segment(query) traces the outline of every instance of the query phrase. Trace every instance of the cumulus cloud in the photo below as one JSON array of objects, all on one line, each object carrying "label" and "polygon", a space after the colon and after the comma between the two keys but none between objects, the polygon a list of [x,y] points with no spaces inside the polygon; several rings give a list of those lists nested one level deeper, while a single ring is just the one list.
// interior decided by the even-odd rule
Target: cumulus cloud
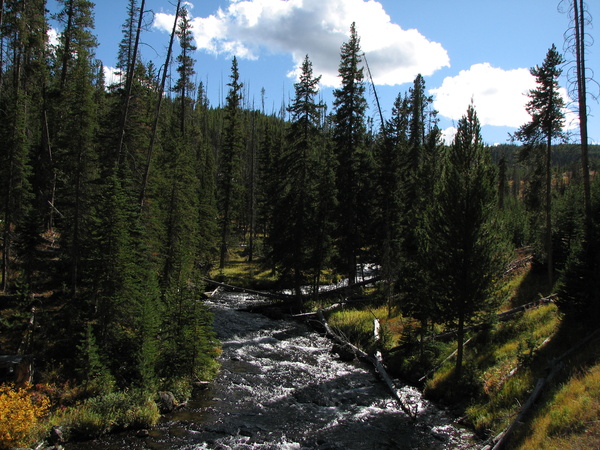
[{"label": "cumulus cloud", "polygon": [[105,82],[105,85],[109,87],[110,86],[121,83],[122,81],[122,75],[120,70],[114,67],[103,66],[103,70]]},{"label": "cumulus cloud", "polygon": [[448,145],[452,145],[454,140],[454,138],[458,130],[455,127],[451,126],[441,131],[442,135],[442,139],[445,144]]},{"label": "cumulus cloud", "polygon": [[57,30],[53,28],[49,28],[47,32],[48,42],[49,45],[55,47],[59,44],[58,34]]},{"label": "cumulus cloud", "polygon": [[[457,76],[445,78],[440,87],[429,91],[434,95],[434,106],[442,116],[455,120],[460,119],[466,112],[468,105],[473,101],[480,121],[482,125],[518,127],[526,123],[531,119],[525,108],[529,100],[528,92],[536,87],[536,80],[530,73],[529,69],[522,68],[511,70],[506,70],[494,67],[487,63],[473,64],[468,70],[461,70]],[[565,124],[568,128],[572,127],[572,113],[565,110],[567,116]],[[565,100],[566,105],[570,102],[566,90],[561,89],[561,94]]]},{"label": "cumulus cloud", "polygon": [[527,93],[535,87],[535,79],[530,73],[528,69],[505,70],[493,67],[488,63],[473,64],[470,69],[461,71],[456,76],[445,78],[440,87],[429,91],[434,95],[434,106],[441,115],[456,120],[460,119],[465,113],[469,104],[473,100],[481,125],[489,125],[518,127],[530,119],[524,107],[528,100]]},{"label": "cumulus cloud", "polygon": [[[321,84],[334,87],[339,84],[338,74],[340,45],[348,39],[350,24],[355,22],[361,41],[361,48],[366,53],[376,84],[396,85],[412,81],[419,72],[425,76],[450,65],[448,54],[441,44],[431,41],[414,29],[405,30],[393,23],[381,4],[373,0],[232,0],[226,10],[220,9],[213,15],[193,18],[193,30],[197,48],[211,53],[233,55],[241,58],[256,59],[264,52],[292,55],[295,66],[288,75],[296,76],[306,53],[312,61],[315,75],[322,75]],[[171,31],[174,17],[160,12],[155,18],[154,26],[162,30]]]}]

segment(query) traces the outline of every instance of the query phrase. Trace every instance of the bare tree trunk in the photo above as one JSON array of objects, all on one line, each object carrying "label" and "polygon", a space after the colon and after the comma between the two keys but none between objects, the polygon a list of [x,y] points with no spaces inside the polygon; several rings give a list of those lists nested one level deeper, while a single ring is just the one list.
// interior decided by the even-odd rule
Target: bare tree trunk
[{"label": "bare tree trunk", "polygon": [[457,335],[457,347],[455,371],[455,376],[457,380],[461,377],[462,373],[462,369],[464,354],[464,338],[465,334],[464,319],[464,312],[462,311],[463,307],[461,305],[461,310],[459,314],[458,322]]},{"label": "bare tree trunk", "polygon": [[165,85],[172,52],[172,48],[180,12],[181,0],[178,0],[176,8],[175,20],[170,38],[167,54],[165,61],[161,82],[159,89],[158,98],[152,130],[151,138],[147,155],[146,165],[143,178],[140,196],[140,209],[143,210],[144,206],[147,186],[149,175],[153,149],[156,138],[158,123]]},{"label": "bare tree trunk", "polygon": [[583,0],[573,0],[575,24],[577,77],[579,116],[579,120],[582,160],[582,170],[584,190],[585,223],[587,232],[591,231],[591,195],[589,175],[588,143],[587,126],[587,112],[585,58],[585,32],[584,7]]},{"label": "bare tree trunk", "polygon": [[550,288],[552,288],[553,282],[553,259],[552,236],[551,207],[551,159],[552,139],[550,131],[547,136],[546,161],[546,188],[545,211],[545,239],[547,258],[548,283]]},{"label": "bare tree trunk", "polygon": [[[1,91],[3,81],[4,65],[4,33],[0,33],[0,89]],[[3,27],[3,23],[5,4],[5,0],[0,0],[0,29],[4,28]]]},{"label": "bare tree trunk", "polygon": [[135,71],[139,42],[141,31],[145,6],[145,0],[141,0],[141,2],[133,51],[127,73],[127,77],[125,91],[125,103],[122,117],[119,143],[117,153],[117,167],[119,167],[122,156],[123,146],[125,134],[125,130],[127,122],[129,109],[132,93],[133,80]]},{"label": "bare tree trunk", "polygon": [[63,32],[64,38],[64,52],[62,60],[61,79],[61,92],[65,86],[68,66],[68,62],[70,58],[71,48],[71,36],[73,17],[73,0],[70,0],[68,5],[67,18],[67,23],[65,31]]}]

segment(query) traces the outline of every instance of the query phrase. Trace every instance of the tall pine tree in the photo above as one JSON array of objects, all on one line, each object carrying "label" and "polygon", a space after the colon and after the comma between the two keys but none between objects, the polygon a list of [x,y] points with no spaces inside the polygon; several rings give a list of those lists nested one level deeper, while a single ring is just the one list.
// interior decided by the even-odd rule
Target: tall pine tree
[{"label": "tall pine tree", "polygon": [[281,163],[281,167],[284,172],[283,179],[275,207],[278,212],[270,238],[273,262],[284,272],[290,271],[295,291],[298,296],[302,295],[301,286],[309,279],[313,280],[315,271],[320,269],[317,256],[320,244],[319,239],[318,214],[320,212],[318,186],[320,165],[319,152],[322,146],[320,135],[320,123],[321,105],[316,103],[316,99],[320,77],[313,77],[312,64],[306,55],[303,63],[299,82],[295,84],[295,97],[288,109],[291,119]]},{"label": "tall pine tree", "polygon": [[534,154],[543,149],[544,161],[544,182],[543,182],[545,223],[544,249],[546,254],[546,260],[549,286],[552,286],[554,277],[552,238],[551,205],[552,201],[552,185],[551,160],[553,139],[563,137],[562,129],[564,125],[564,111],[565,103],[559,91],[558,79],[562,72],[561,66],[564,61],[554,45],[548,50],[542,66],[536,66],[529,71],[536,79],[537,87],[529,92],[530,100],[525,108],[531,117],[531,121],[521,126],[515,134],[516,138],[525,144],[527,151]]},{"label": "tall pine tree", "polygon": [[242,130],[242,114],[241,105],[243,84],[239,82],[239,72],[236,56],[232,61],[232,66],[229,87],[230,87],[225,108],[225,120],[223,134],[223,139],[220,157],[218,175],[218,193],[220,213],[220,256],[219,267],[223,269],[227,258],[227,254],[232,224],[235,218],[235,213],[239,207],[240,199],[241,157],[244,148]]},{"label": "tall pine tree", "polygon": [[457,327],[457,352],[455,374],[460,379],[463,362],[465,327],[477,314],[489,311],[491,307],[489,301],[494,288],[494,282],[503,267],[499,254],[502,247],[501,242],[494,234],[493,209],[496,204],[496,178],[489,151],[482,144],[479,121],[472,104],[458,124],[458,130],[453,144],[443,159],[441,175],[436,188],[436,203],[431,207],[427,233],[429,269],[436,291],[436,296],[442,319]]},{"label": "tall pine tree", "polygon": [[337,187],[339,207],[337,222],[338,248],[340,256],[340,268],[347,277],[350,284],[355,282],[359,257],[366,242],[367,227],[370,216],[367,210],[369,203],[368,195],[372,165],[372,156],[366,144],[366,133],[365,116],[367,104],[364,94],[365,89],[360,42],[354,22],[350,29],[350,39],[341,46],[341,62],[339,68],[339,75],[341,79],[341,88],[334,90],[334,118],[333,139],[337,161]]}]

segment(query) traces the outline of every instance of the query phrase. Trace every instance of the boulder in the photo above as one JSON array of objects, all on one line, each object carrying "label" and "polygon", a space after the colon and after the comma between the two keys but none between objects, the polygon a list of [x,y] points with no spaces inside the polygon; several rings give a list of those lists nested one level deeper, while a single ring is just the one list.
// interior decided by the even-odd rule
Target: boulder
[{"label": "boulder", "polygon": [[347,362],[352,362],[355,358],[355,354],[353,350],[349,346],[338,344],[334,344],[332,349],[332,353],[337,354],[342,361]]},{"label": "boulder", "polygon": [[167,391],[165,392],[158,392],[158,400],[157,404],[161,413],[169,413],[173,411],[176,407],[177,403],[174,396],[172,392]]}]

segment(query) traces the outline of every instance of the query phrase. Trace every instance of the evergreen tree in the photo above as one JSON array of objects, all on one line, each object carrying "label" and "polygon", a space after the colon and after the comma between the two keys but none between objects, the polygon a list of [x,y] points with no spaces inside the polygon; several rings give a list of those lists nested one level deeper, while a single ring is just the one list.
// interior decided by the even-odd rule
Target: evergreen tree
[{"label": "evergreen tree", "polygon": [[98,203],[98,222],[93,235],[95,247],[93,264],[95,301],[94,321],[96,340],[105,357],[112,374],[121,386],[132,384],[151,386],[155,379],[155,366],[157,355],[157,335],[161,310],[158,285],[154,269],[150,263],[149,252],[143,241],[142,231],[139,227],[139,213],[133,192],[127,193],[118,177],[114,174],[107,181],[102,190]]},{"label": "evergreen tree", "polygon": [[200,81],[194,112],[194,121],[197,132],[195,136],[196,162],[196,171],[198,179],[199,223],[198,228],[199,232],[198,265],[205,271],[209,269],[214,256],[218,238],[216,195],[216,166],[215,155],[212,149],[208,138],[209,132],[208,124],[210,111],[203,85]]},{"label": "evergreen tree", "polygon": [[400,308],[407,314],[419,320],[421,325],[421,356],[423,356],[424,339],[428,324],[436,319],[436,308],[431,291],[431,281],[428,277],[428,261],[422,257],[425,253],[425,244],[423,236],[427,221],[426,212],[435,201],[434,186],[439,177],[438,161],[440,157],[439,132],[435,111],[431,107],[433,99],[425,94],[425,85],[422,75],[417,75],[412,86],[399,107],[402,118],[396,119],[393,128],[397,147],[398,204],[400,209],[396,214],[398,221],[396,234],[398,250],[396,259],[391,261],[396,266],[396,281]]},{"label": "evergreen tree", "polygon": [[394,103],[390,119],[383,129],[383,135],[378,144],[377,161],[377,184],[378,190],[375,199],[376,203],[376,222],[374,235],[376,239],[374,243],[386,282],[386,297],[390,308],[394,289],[396,274],[398,268],[402,235],[401,221],[402,217],[401,176],[402,153],[406,152],[408,124],[408,97],[398,95]]},{"label": "evergreen tree", "polygon": [[[559,92],[558,78],[562,72],[560,66],[564,61],[554,45],[548,50],[542,66],[536,66],[529,71],[536,79],[537,87],[529,92],[530,100],[525,108],[531,117],[531,121],[521,126],[514,137],[524,143],[529,153],[537,153],[539,159],[539,149],[544,146],[544,188],[540,190],[545,193],[543,202],[545,215],[545,235],[544,244],[548,274],[548,284],[552,286],[554,269],[552,256],[551,189],[552,185],[551,166],[552,143],[554,138],[561,138],[564,124],[564,101]],[[540,182],[538,177],[535,182]]]},{"label": "evergreen tree", "polygon": [[243,149],[242,121],[241,106],[243,84],[239,82],[239,75],[237,59],[235,56],[232,61],[232,71],[228,85],[230,87],[225,108],[225,121],[223,133],[223,140],[219,164],[218,179],[218,193],[220,213],[220,258],[219,267],[224,269],[232,223],[240,201],[240,196],[241,156]]},{"label": "evergreen tree", "polygon": [[436,192],[437,202],[432,206],[427,230],[428,256],[431,279],[437,290],[438,306],[445,321],[457,326],[457,353],[455,375],[460,378],[463,361],[463,348],[466,324],[478,314],[490,310],[490,297],[494,287],[495,278],[502,269],[501,260],[498,255],[501,248],[501,241],[494,236],[492,216],[496,198],[495,175],[489,153],[482,144],[479,121],[472,104],[459,122],[454,142],[442,161],[442,171]]},{"label": "evergreen tree", "polygon": [[42,146],[42,113],[39,100],[42,96],[42,89],[46,82],[47,70],[45,66],[47,27],[44,12],[45,3],[41,0],[27,2],[8,0],[2,4],[2,27],[0,31],[2,39],[2,45],[6,45],[8,59],[4,60],[4,48],[0,49],[3,54],[3,66],[0,71],[0,78],[6,79],[6,83],[1,83],[0,96],[3,105],[0,109],[0,138],[3,143],[0,152],[0,192],[3,199],[0,209],[2,220],[2,290],[6,292],[9,286],[9,267],[17,256],[23,257],[24,246],[20,244],[18,249],[13,249],[15,242],[24,240],[26,228],[33,227],[34,231],[38,231],[36,210],[32,209],[34,205],[34,195],[32,189],[33,175],[41,170],[41,166],[33,167]]},{"label": "evergreen tree", "polygon": [[70,288],[72,299],[76,296],[80,283],[85,276],[82,270],[88,257],[86,245],[91,243],[90,237],[93,214],[93,182],[98,178],[98,163],[95,136],[98,124],[95,82],[96,78],[94,55],[96,41],[92,34],[93,24],[92,2],[84,0],[61,0],[64,7],[58,17],[65,20],[67,25],[61,36],[56,54],[61,67],[57,90],[59,99],[54,105],[52,125],[55,145],[55,160],[57,172],[57,189],[56,208],[62,215],[57,223],[61,232],[61,239],[68,276],[67,284]]},{"label": "evergreen tree", "polygon": [[286,144],[282,158],[281,168],[285,171],[275,207],[278,212],[270,238],[273,262],[284,272],[291,271],[294,288],[298,297],[302,294],[300,286],[307,281],[307,275],[313,280],[315,271],[320,270],[319,263],[314,259],[319,249],[319,242],[315,239],[319,237],[318,224],[319,217],[315,214],[320,212],[318,188],[319,164],[319,148],[322,144],[319,134],[320,118],[320,107],[315,100],[318,90],[319,77],[313,77],[312,64],[307,55],[303,63],[299,82],[295,84],[295,97],[288,109],[291,116],[291,121],[286,138]]},{"label": "evergreen tree", "polygon": [[135,64],[134,57],[134,52],[137,20],[140,10],[140,8],[138,0],[128,0],[127,9],[127,16],[125,21],[122,26],[122,30],[123,38],[119,44],[116,67],[121,71],[121,75],[128,73],[131,66]]},{"label": "evergreen tree", "polygon": [[349,283],[355,283],[359,255],[365,245],[369,214],[367,210],[369,203],[368,195],[373,158],[366,145],[366,134],[365,115],[367,104],[364,95],[365,90],[360,43],[354,22],[350,30],[350,39],[342,45],[339,72],[342,88],[334,90],[334,119],[333,139],[337,161],[337,187],[339,207],[337,229],[341,262],[340,267],[343,273],[348,277]]},{"label": "evergreen tree", "polygon": [[181,52],[177,58],[178,65],[177,70],[179,77],[173,89],[177,94],[181,102],[180,123],[180,130],[182,135],[185,135],[185,126],[187,113],[187,109],[186,105],[192,101],[189,97],[195,88],[192,78],[195,73],[194,67],[195,61],[191,55],[196,49],[193,43],[193,37],[187,9],[185,7],[181,9],[179,26],[177,31]]}]

